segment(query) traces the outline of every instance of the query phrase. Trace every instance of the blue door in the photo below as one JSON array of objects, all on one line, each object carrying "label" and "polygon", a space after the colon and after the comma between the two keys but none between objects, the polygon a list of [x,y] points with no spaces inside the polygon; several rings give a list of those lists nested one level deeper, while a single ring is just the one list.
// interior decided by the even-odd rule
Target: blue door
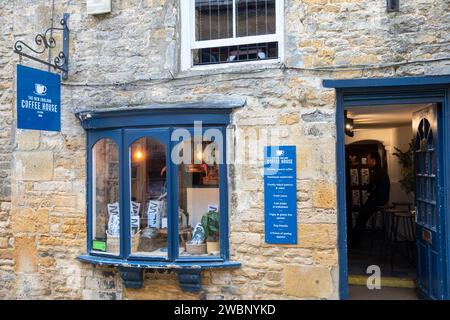
[{"label": "blue door", "polygon": [[441,171],[439,158],[440,144],[438,132],[438,114],[437,105],[432,105],[413,114],[414,144],[414,157],[416,196],[416,218],[418,265],[418,279],[419,297],[427,299],[443,299],[443,285],[442,280],[445,276],[442,269],[441,226],[441,216],[443,213],[440,208],[441,202],[439,191],[440,178],[439,175]]}]

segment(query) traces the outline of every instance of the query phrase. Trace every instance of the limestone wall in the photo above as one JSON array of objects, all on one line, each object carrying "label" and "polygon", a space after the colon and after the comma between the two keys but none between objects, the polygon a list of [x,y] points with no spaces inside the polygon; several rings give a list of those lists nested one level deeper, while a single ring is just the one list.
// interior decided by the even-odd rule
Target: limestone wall
[{"label": "limestone wall", "polygon": [[13,260],[12,253],[13,239],[10,220],[11,204],[11,165],[13,145],[13,115],[12,111],[14,95],[13,90],[13,75],[14,69],[13,54],[10,46],[7,45],[13,41],[12,30],[12,10],[7,1],[0,1],[0,281],[2,284],[0,287],[0,297],[11,297],[11,291],[14,286],[15,278],[13,270]]},{"label": "limestone wall", "polygon": [[[401,13],[385,13],[385,1],[359,0],[285,0],[285,64],[252,65],[244,67],[236,65],[228,69],[179,72],[180,17],[178,0],[113,0],[113,13],[99,16],[86,16],[85,1],[56,1],[56,18],[70,12],[70,77],[62,86],[62,133],[15,130],[15,67],[19,57],[12,53],[12,45],[17,38],[31,42],[37,32],[42,32],[49,24],[50,1],[0,0],[0,284],[0,298],[71,299],[127,299],[188,298],[227,299],[338,298],[338,283],[335,146],[335,91],[321,87],[324,78],[383,77],[441,74],[450,74],[450,0],[414,0],[402,2]],[[85,156],[85,134],[74,114],[81,110],[128,106],[132,108],[156,102],[176,102],[244,97],[248,104],[232,114],[235,138],[232,144],[236,157],[230,168],[230,259],[243,263],[241,269],[203,272],[204,294],[181,293],[174,273],[147,272],[144,289],[124,289],[115,270],[83,264],[74,259],[85,250],[86,179]],[[263,180],[262,171],[263,145],[248,144],[250,138],[277,131],[285,145],[297,145],[298,246],[278,246],[264,244]],[[37,66],[24,60],[24,65]],[[243,161],[247,157],[253,161]]]}]

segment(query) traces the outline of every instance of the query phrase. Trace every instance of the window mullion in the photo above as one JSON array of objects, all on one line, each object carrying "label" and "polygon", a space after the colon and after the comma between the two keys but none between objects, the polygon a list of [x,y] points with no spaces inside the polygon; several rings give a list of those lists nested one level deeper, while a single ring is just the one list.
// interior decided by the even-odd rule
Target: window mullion
[{"label": "window mullion", "polygon": [[220,32],[220,5],[218,0],[216,5],[217,13],[217,30],[218,28],[217,34],[217,38],[220,38],[221,34],[220,36]]},{"label": "window mullion", "polygon": [[208,40],[196,42],[192,45],[192,49],[196,49],[216,47],[243,45],[251,44],[255,43],[274,42],[278,41],[279,37],[275,34],[270,34],[268,35],[264,35],[244,37],[240,37],[233,39],[232,38],[228,39],[222,39]]},{"label": "window mullion", "polygon": [[248,7],[248,0],[246,0],[246,36],[249,36],[249,22]]},{"label": "window mullion", "polygon": [[221,151],[222,153],[222,163],[219,164],[220,170],[219,182],[220,198],[219,202],[220,222],[219,226],[220,232],[219,231],[220,238],[220,256],[225,260],[229,260],[229,222],[228,205],[229,201],[228,194],[228,184],[227,161],[228,157],[227,142],[228,144],[227,129],[222,127],[221,130],[223,137],[223,142]]},{"label": "window mullion", "polygon": [[[196,32],[195,36],[194,36],[196,40],[197,34],[200,41],[201,40],[204,38],[201,36],[203,28],[202,19],[202,4],[200,4],[199,13],[200,11],[199,18],[199,26],[198,33]],[[193,10],[194,15],[193,20],[195,23],[196,19],[196,11],[195,6]],[[195,3],[195,0],[193,0],[193,3]],[[196,26],[196,23],[195,24]]]},{"label": "window mullion", "polygon": [[227,2],[227,5],[226,10],[227,14],[226,23],[227,21],[226,27],[226,31],[227,29],[226,33],[227,37],[230,37],[229,30],[229,7]]},{"label": "window mullion", "polygon": [[[267,0],[265,0],[265,32],[267,35],[268,31],[268,21],[267,16],[268,18],[268,5]],[[278,18],[279,17],[275,18],[278,19]]]},{"label": "window mullion", "polygon": [[[92,250],[93,231],[96,230],[96,219],[93,218],[96,212],[96,181],[95,177],[96,169],[96,162],[95,155],[92,149],[94,145],[90,141],[89,146],[88,152],[89,152],[91,166],[88,169],[88,182],[87,186],[90,191],[90,196],[89,194],[87,203],[89,209],[90,207],[90,212],[88,220],[88,253]],[[89,134],[87,139],[91,139],[91,134]],[[93,181],[90,183],[89,185],[89,181]]]},{"label": "window mullion", "polygon": [[260,34],[258,32],[258,1],[255,1],[255,16],[256,24],[255,35],[256,35]]},{"label": "window mullion", "polygon": [[178,232],[178,205],[179,207],[178,191],[177,166],[174,165],[171,158],[173,145],[170,138],[172,134],[173,129],[169,129],[169,137],[167,140],[167,150],[166,163],[168,170],[166,170],[167,174],[167,192],[168,206],[168,217],[169,219],[168,224],[169,232],[168,237],[169,241],[168,246],[169,250],[168,254],[168,258],[171,262],[177,259],[179,255]]},{"label": "window mullion", "polygon": [[212,39],[212,15],[211,4],[211,0],[209,0],[209,16],[208,14],[209,21],[208,19],[209,23],[209,39]]},{"label": "window mullion", "polygon": [[237,21],[236,16],[236,1],[238,0],[233,0],[233,15],[232,19],[233,27],[233,38],[236,38]]},{"label": "window mullion", "polygon": [[191,44],[195,42],[200,40],[201,39],[202,25],[203,25],[201,21],[200,22],[198,35],[199,39],[197,40],[196,35],[196,17],[195,0],[190,1],[190,10],[191,14],[189,16],[189,25],[191,37],[190,38],[190,42]]},{"label": "window mullion", "polygon": [[120,163],[119,175],[120,209],[121,237],[121,245],[122,243],[121,254],[122,258],[128,258],[131,252],[130,223],[130,204],[131,198],[130,191],[131,193],[130,182],[130,161],[129,148],[126,144],[124,134],[124,130],[120,131],[119,159]]}]

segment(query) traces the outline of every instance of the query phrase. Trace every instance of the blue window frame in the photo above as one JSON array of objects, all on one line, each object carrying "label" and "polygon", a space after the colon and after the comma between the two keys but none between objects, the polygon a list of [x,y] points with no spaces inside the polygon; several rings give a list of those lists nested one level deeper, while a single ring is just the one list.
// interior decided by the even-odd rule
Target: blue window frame
[{"label": "blue window frame", "polygon": [[[78,257],[81,261],[111,265],[141,268],[163,268],[177,265],[188,269],[194,265],[202,269],[213,268],[239,267],[239,262],[229,262],[228,195],[228,188],[226,152],[227,126],[230,122],[230,112],[235,105],[221,105],[212,109],[201,106],[173,106],[169,108],[150,108],[128,111],[81,112],[77,115],[87,133],[87,255]],[[180,238],[179,222],[180,182],[178,165],[170,160],[173,150],[183,139],[172,139],[172,134],[181,128],[193,138],[207,134],[211,130],[222,135],[223,142],[220,148],[223,161],[218,164],[218,174],[219,224],[219,234],[220,252],[215,255],[180,254],[179,246]],[[132,161],[132,145],[143,138],[150,139],[165,147],[165,180],[164,187],[167,192],[167,253],[161,256],[137,254],[133,253],[134,247],[131,216],[133,211],[131,179],[133,174],[131,165]],[[97,185],[111,185],[110,181],[104,182],[102,174],[109,175],[114,169],[117,174],[117,186],[112,182],[116,189],[106,202],[118,204],[119,212],[119,227],[115,245],[116,250],[108,253],[108,247],[114,246],[105,239],[102,247],[102,241],[96,239],[97,218],[95,209],[100,197],[97,193]],[[97,153],[107,161],[109,169],[98,169],[96,165]],[[194,121],[201,121],[201,131],[194,125]],[[112,150],[117,153],[117,158],[106,154]],[[212,136],[210,142],[214,142],[217,138]],[[95,175],[99,170],[100,178]],[[108,144],[101,145],[106,140]],[[110,177],[116,177],[114,172]],[[110,212],[108,206],[108,217]]]}]

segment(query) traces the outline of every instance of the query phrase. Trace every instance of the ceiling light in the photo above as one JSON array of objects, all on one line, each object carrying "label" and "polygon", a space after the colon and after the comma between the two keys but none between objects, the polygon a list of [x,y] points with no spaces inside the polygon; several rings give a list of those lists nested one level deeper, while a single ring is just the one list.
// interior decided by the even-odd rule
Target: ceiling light
[{"label": "ceiling light", "polygon": [[354,130],[353,132],[354,126],[354,120],[347,117],[347,112],[345,109],[344,114],[344,124],[345,134],[351,137],[355,136],[354,135]]}]

